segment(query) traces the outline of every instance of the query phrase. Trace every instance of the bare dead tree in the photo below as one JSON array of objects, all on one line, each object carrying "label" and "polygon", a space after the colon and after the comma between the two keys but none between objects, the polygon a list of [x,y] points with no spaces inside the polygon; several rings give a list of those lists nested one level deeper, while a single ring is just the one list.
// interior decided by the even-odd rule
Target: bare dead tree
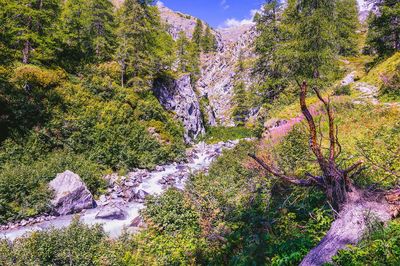
[{"label": "bare dead tree", "polygon": [[316,186],[324,191],[330,204],[334,209],[338,215],[324,239],[302,261],[301,265],[321,265],[330,261],[337,251],[344,248],[349,244],[355,244],[360,240],[367,229],[371,218],[366,219],[366,214],[380,222],[385,222],[396,216],[400,209],[400,190],[384,191],[370,191],[359,188],[352,182],[352,178],[361,171],[362,161],[356,163],[345,169],[341,169],[336,161],[342,150],[338,137],[338,128],[335,124],[334,119],[334,114],[330,103],[330,99],[324,99],[317,88],[312,88],[325,109],[328,120],[329,128],[329,153],[325,156],[322,150],[322,144],[318,140],[318,133],[315,121],[306,103],[306,98],[308,85],[305,81],[298,84],[300,91],[300,102],[301,110],[307,122],[310,136],[309,144],[310,148],[315,156],[322,174],[319,176],[308,174],[304,178],[289,176],[270,166],[254,154],[249,154],[257,163],[269,173],[278,178],[292,185],[307,187]]}]

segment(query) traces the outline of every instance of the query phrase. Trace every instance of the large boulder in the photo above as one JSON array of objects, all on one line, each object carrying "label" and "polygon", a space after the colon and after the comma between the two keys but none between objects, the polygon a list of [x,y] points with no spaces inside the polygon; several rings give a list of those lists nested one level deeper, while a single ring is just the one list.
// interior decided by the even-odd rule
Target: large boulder
[{"label": "large boulder", "polygon": [[100,219],[115,220],[113,219],[123,220],[125,217],[125,212],[120,208],[114,205],[110,205],[103,207],[97,214],[95,217],[95,218]]},{"label": "large boulder", "polygon": [[178,119],[183,123],[185,130],[184,138],[186,143],[192,143],[196,138],[205,133],[204,125],[200,108],[200,103],[191,83],[191,79],[189,74],[186,74],[175,80],[167,78],[159,79],[154,83],[153,90],[154,93],[163,107],[169,111],[173,111]]},{"label": "large boulder", "polygon": [[95,207],[95,202],[92,195],[78,175],[68,170],[63,173],[57,174],[56,178],[49,183],[49,187],[54,191],[55,198],[51,201],[53,208],[54,212],[59,215],[65,215],[79,212],[85,209],[90,209]]}]

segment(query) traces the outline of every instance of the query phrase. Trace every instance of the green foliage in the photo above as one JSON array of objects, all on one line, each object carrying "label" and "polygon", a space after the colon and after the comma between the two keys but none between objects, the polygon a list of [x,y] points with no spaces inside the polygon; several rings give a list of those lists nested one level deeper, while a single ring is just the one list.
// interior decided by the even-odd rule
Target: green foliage
[{"label": "green foliage", "polygon": [[148,86],[150,80],[156,76],[166,68],[172,64],[174,58],[173,43],[172,37],[162,27],[157,7],[151,6],[136,0],[129,0],[124,2],[118,17],[119,26],[117,31],[118,47],[116,54],[116,58],[121,68],[121,84],[123,87],[126,85],[140,88]]},{"label": "green foliage", "polygon": [[357,54],[358,41],[358,37],[356,32],[360,27],[359,23],[358,12],[358,5],[356,0],[337,0],[336,3],[336,25],[337,37],[337,41],[339,49],[339,54],[346,56],[353,55]]},{"label": "green foliage", "polygon": [[81,223],[78,219],[74,219],[70,226],[64,229],[52,229],[41,232],[36,232],[28,237],[19,239],[10,244],[2,240],[0,243],[0,250],[5,249],[9,251],[5,259],[0,254],[0,262],[4,262],[6,266],[10,265],[123,265],[123,253],[119,250],[117,245],[108,240],[106,235],[100,226],[89,227]]},{"label": "green foliage", "polygon": [[400,10],[400,3],[395,0],[384,0],[380,1],[376,4],[378,8],[378,12],[371,14],[368,21],[368,27],[369,25],[367,40],[367,45],[380,56],[389,56],[396,52],[400,50],[400,26],[399,22]]},{"label": "green foliage", "polygon": [[204,35],[202,39],[202,48],[205,53],[208,53],[216,50],[216,41],[215,37],[212,33],[210,28],[207,24],[204,34]]},{"label": "green foliage", "polygon": [[394,220],[385,228],[381,228],[373,233],[356,246],[350,246],[349,249],[340,251],[338,255],[334,257],[334,264],[345,266],[350,265],[394,265],[398,265],[400,262],[400,240],[399,236],[400,228],[400,224],[398,220]]},{"label": "green foliage", "polygon": [[395,101],[400,99],[400,64],[398,64],[396,69],[392,75],[388,77],[386,76],[382,76],[383,82],[383,84],[380,89],[380,97],[386,100],[391,101]]},{"label": "green foliage", "polygon": [[335,2],[326,0],[310,1],[302,1],[298,4],[296,0],[290,0],[286,9],[283,15],[281,28],[284,40],[281,44],[278,52],[281,56],[282,60],[289,74],[293,78],[313,80],[318,79],[327,80],[329,76],[335,68],[334,65],[336,52],[335,37],[335,26],[332,22],[335,16]]},{"label": "green foliage", "polygon": [[54,58],[54,42],[51,31],[53,26],[57,20],[60,10],[60,1],[56,0],[36,1],[27,0],[19,1],[14,1],[2,0],[0,3],[0,17],[2,28],[2,35],[5,45],[15,53],[15,59],[21,60],[23,63],[38,62],[47,62]]},{"label": "green foliage", "polygon": [[279,21],[278,13],[281,5],[277,0],[269,1],[265,3],[261,12],[256,14],[255,19],[257,32],[259,33],[255,41],[255,51],[258,57],[253,70],[259,75],[262,83],[262,89],[258,89],[265,95],[265,99],[273,100],[281,93],[286,85],[283,66],[280,59],[279,48],[283,39],[283,33],[282,26]]},{"label": "green foliage", "polygon": [[201,20],[199,19],[197,19],[196,22],[196,26],[195,26],[192,38],[192,42],[196,45],[199,50],[201,49],[202,40],[203,32],[203,24]]},{"label": "green foliage", "polygon": [[[3,146],[0,152],[0,157],[3,162],[1,166],[0,179],[0,202],[2,202],[0,209],[0,222],[4,222],[8,220],[21,219],[39,214],[48,210],[49,206],[49,201],[52,195],[47,186],[48,182],[55,178],[56,174],[69,170],[73,171],[79,175],[93,194],[98,194],[105,186],[105,182],[102,178],[105,168],[89,160],[84,155],[76,155],[63,151],[57,151],[44,155],[43,147],[38,147],[30,146],[32,152],[42,157],[36,160],[29,157],[26,147],[8,143]],[[30,143],[29,145],[38,145],[35,143]]]},{"label": "green foliage", "polygon": [[179,63],[178,68],[180,72],[185,73],[191,73],[191,80],[193,84],[198,80],[200,73],[200,55],[195,43],[187,39],[185,32],[180,32],[179,37],[176,42],[177,52],[177,58]]},{"label": "green foliage", "polygon": [[222,141],[234,140],[236,139],[251,138],[255,136],[253,131],[251,129],[244,127],[209,127],[206,133],[205,140],[208,143],[216,143]]},{"label": "green foliage", "polygon": [[245,88],[245,84],[242,82],[238,82],[234,87],[233,89],[234,93],[233,99],[232,99],[234,106],[232,113],[232,115],[234,119],[237,126],[243,126],[250,108],[246,90]]},{"label": "green foliage", "polygon": [[149,223],[160,232],[171,233],[188,230],[197,231],[199,230],[198,219],[197,213],[194,211],[181,191],[174,189],[170,189],[160,196],[150,196],[146,202],[146,208],[142,212],[143,215],[148,223]]},{"label": "green foliage", "polygon": [[385,188],[392,187],[398,184],[398,182],[400,175],[400,158],[398,155],[398,148],[400,145],[400,122],[392,126],[383,126],[375,132],[369,131],[364,138],[358,141],[357,148],[360,157],[362,157],[365,161],[365,166],[369,169],[363,175],[358,178],[358,182],[367,183],[374,183]]},{"label": "green foliage", "polygon": [[339,86],[335,87],[334,94],[334,95],[338,96],[343,95],[351,95],[351,89],[350,85],[347,85],[343,86]]},{"label": "green foliage", "polygon": [[297,125],[286,135],[284,139],[280,144],[275,147],[275,153],[278,157],[277,160],[280,168],[285,171],[301,176],[308,172],[318,169],[315,164],[309,163],[313,160],[314,156],[311,151],[308,144],[309,137],[307,132],[304,126]]},{"label": "green foliage", "polygon": [[67,70],[75,71],[85,63],[100,62],[111,59],[112,51],[115,45],[115,38],[114,34],[115,28],[113,6],[111,2],[106,0],[94,1],[69,0],[64,3],[61,15],[58,32],[59,51],[57,56],[61,59],[61,63]]}]

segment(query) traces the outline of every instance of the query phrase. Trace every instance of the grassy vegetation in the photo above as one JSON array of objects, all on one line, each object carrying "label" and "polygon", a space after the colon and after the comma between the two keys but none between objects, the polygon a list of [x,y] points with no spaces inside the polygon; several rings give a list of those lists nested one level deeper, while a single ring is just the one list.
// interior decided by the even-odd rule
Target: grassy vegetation
[{"label": "grassy vegetation", "polygon": [[389,77],[398,70],[397,69],[400,64],[400,52],[398,52],[386,59],[371,69],[365,77],[361,79],[361,81],[369,83],[379,87],[383,84],[383,78],[385,77]]},{"label": "grassy vegetation", "polygon": [[253,129],[251,129],[244,127],[211,127],[207,129],[207,132],[203,140],[207,143],[211,144],[212,143],[216,143],[221,141],[225,141],[238,139],[249,138],[255,137],[255,133]]}]

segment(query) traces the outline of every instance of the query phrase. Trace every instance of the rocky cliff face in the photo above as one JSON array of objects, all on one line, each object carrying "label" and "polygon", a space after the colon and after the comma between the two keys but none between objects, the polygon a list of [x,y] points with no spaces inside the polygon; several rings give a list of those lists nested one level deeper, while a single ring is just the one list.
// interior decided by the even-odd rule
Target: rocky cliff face
[{"label": "rocky cliff face", "polygon": [[243,25],[243,26],[217,30],[217,39],[219,43],[219,48],[216,53],[204,54],[201,59],[202,65],[201,77],[197,84],[197,88],[203,95],[207,95],[211,106],[213,108],[217,122],[222,125],[229,126],[233,125],[231,113],[233,105],[232,100],[234,94],[233,90],[235,83],[240,80],[243,81],[247,88],[251,86],[250,69],[246,68],[242,73],[239,73],[238,68],[239,59],[245,62],[255,57],[253,50],[253,44],[256,33],[253,25]]},{"label": "rocky cliff face", "polygon": [[156,81],[153,87],[153,91],[156,96],[165,109],[169,110],[175,113],[177,118],[183,123],[185,130],[185,134],[184,136],[186,143],[191,143],[201,135],[205,133],[205,129],[204,126],[198,98],[192,86],[191,82],[190,75],[186,74],[175,80],[169,79],[160,79]]},{"label": "rocky cliff face", "polygon": [[[242,80],[248,88],[251,83],[249,70],[237,74],[237,64],[240,57],[245,61],[254,57],[252,46],[256,33],[253,25],[241,25],[243,26],[223,29],[212,30],[217,40],[217,47],[216,52],[203,55],[201,59],[201,76],[196,85],[196,89],[200,92],[201,96],[208,98],[209,106],[206,107],[208,114],[208,120],[211,125],[219,124],[227,126],[233,125],[231,114],[232,110],[232,106],[233,88],[236,80]],[[196,18],[177,12],[173,11],[162,5],[159,8],[161,17],[168,26],[168,31],[175,39],[181,31],[185,32],[189,39],[192,37],[193,31],[196,24]]]},{"label": "rocky cliff face", "polygon": [[370,0],[357,0],[359,8],[359,17],[361,22],[365,22],[370,12],[374,10],[374,5],[376,1]]}]

